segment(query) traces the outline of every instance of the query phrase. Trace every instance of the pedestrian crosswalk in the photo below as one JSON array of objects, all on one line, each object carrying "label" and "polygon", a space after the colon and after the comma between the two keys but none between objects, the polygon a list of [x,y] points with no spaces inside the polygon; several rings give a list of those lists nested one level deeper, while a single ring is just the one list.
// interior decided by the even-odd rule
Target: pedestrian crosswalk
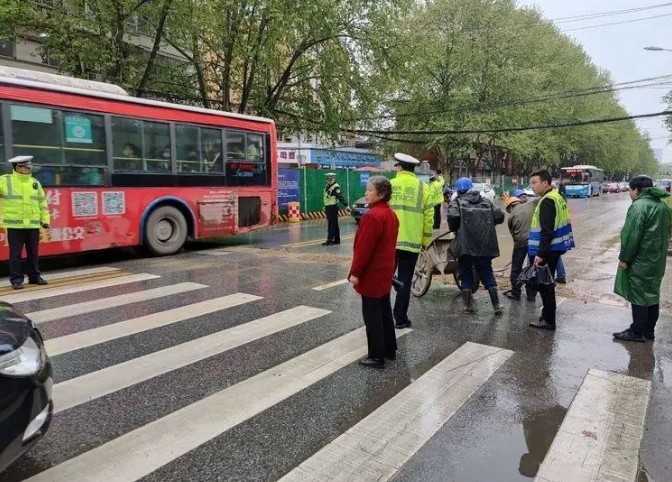
[{"label": "pedestrian crosswalk", "polygon": [[[305,305],[269,299],[269,293],[245,292],[244,286],[229,291],[192,281],[169,281],[164,275],[140,273],[0,297],[13,303],[31,302],[29,317],[54,333],[44,342],[57,374],[53,391],[55,421],[51,432],[36,448],[43,463],[24,474],[29,481],[132,481],[146,478],[260,416],[320,387],[336,399],[342,394],[328,388],[368,352],[364,327],[343,322],[340,312],[311,298],[312,293],[345,284],[345,280],[306,287]],[[510,349],[466,341],[454,350],[432,359],[432,364],[416,374],[410,369],[408,383],[371,405],[367,398],[361,402],[368,407],[353,424],[344,423],[338,437],[323,437],[309,453],[296,456],[286,471],[269,478],[287,481],[380,481],[393,479],[414,456],[466,406],[516,354]],[[58,431],[65,421],[86,424],[87,417],[106,418],[106,413],[89,413],[86,408],[129,391],[141,391],[148,397],[161,396],[146,389],[155,379],[168,380],[178,372],[199,365],[217,373],[223,360],[239,351],[246,354],[240,363],[254,366],[245,376],[202,391],[198,397],[130,428],[100,439],[92,432],[92,442],[68,448],[66,456],[60,456]],[[562,438],[576,435],[571,421],[585,416],[580,410],[595,406],[603,420],[609,421],[609,410],[622,403],[637,402],[636,416],[643,419],[647,404],[635,392],[640,388],[648,394],[648,383],[591,370],[567,416],[567,430],[563,425],[537,480],[556,480],[550,474],[557,473],[567,441]],[[589,445],[594,465],[614,454],[604,447],[618,445],[617,427],[595,426],[602,452]],[[642,430],[636,429],[629,434],[628,447],[618,453],[628,460],[626,473],[631,473]],[[111,347],[144,345],[141,350],[93,361]],[[107,315],[116,309],[128,314],[141,305],[147,314],[112,322]],[[281,339],[276,352],[258,353],[249,347],[265,343],[274,336]],[[419,334],[415,328],[396,331],[401,347]],[[377,372],[361,368],[361,376],[370,377],[372,389],[381,382]],[[144,304],[162,299],[174,299],[168,310],[159,308],[162,303]],[[228,480],[227,474],[219,472],[206,479]],[[161,342],[153,346],[148,340],[160,331]],[[144,407],[128,406],[128,418]],[[77,321],[87,318],[86,328],[77,330]],[[304,421],[291,420],[285,430]],[[83,301],[76,301],[78,293],[87,293]],[[77,364],[78,370],[68,371],[68,364]],[[171,332],[181,332],[172,342]],[[581,454],[573,453],[573,460],[581,459]],[[110,297],[109,288],[119,289]],[[395,364],[390,370],[404,371]],[[113,426],[118,420],[104,421]],[[173,480],[186,480],[183,474]],[[209,328],[201,332],[207,320]]]}]

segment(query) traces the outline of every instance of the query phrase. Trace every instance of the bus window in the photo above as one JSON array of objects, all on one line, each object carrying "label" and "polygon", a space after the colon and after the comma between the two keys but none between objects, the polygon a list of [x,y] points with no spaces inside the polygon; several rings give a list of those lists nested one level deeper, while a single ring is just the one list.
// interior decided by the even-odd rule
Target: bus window
[{"label": "bus window", "polygon": [[64,112],[63,117],[63,131],[65,135],[64,144],[65,163],[71,165],[107,166],[106,155],[105,130],[103,116],[69,112]]},{"label": "bus window", "polygon": [[113,145],[113,161],[114,169],[120,171],[143,171],[142,152],[142,121],[137,120],[114,117],[112,119]]},{"label": "bus window", "polygon": [[203,158],[205,171],[211,173],[223,173],[223,167],[222,144],[221,131],[217,129],[210,129],[202,128],[201,131],[202,157]]},{"label": "bus window", "polygon": [[32,155],[34,164],[63,164],[63,157],[61,124],[61,112],[47,108],[18,105],[10,105],[10,115],[13,137],[13,155]]},{"label": "bus window", "polygon": [[196,173],[201,172],[200,151],[198,139],[199,133],[199,128],[194,126],[176,124],[175,128],[176,136],[176,150],[177,170],[181,173]]},{"label": "bus window", "polygon": [[144,121],[143,126],[143,141],[144,149],[143,153],[147,171],[152,172],[170,172],[170,136],[168,124]]}]

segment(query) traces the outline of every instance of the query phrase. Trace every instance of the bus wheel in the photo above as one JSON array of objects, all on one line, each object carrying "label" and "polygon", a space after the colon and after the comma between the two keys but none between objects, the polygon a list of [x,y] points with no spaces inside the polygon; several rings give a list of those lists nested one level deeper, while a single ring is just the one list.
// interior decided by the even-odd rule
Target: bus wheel
[{"label": "bus wheel", "polygon": [[152,254],[160,256],[173,254],[180,250],[186,241],[187,235],[187,224],[185,218],[179,210],[170,206],[162,206],[153,211],[147,220],[145,227],[145,245]]}]

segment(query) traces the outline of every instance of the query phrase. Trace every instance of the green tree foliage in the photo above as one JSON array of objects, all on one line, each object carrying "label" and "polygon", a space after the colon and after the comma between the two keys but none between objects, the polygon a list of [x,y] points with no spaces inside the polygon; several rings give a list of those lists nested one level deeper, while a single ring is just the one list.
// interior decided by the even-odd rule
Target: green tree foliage
[{"label": "green tree foliage", "polygon": [[[518,8],[513,0],[434,0],[419,4],[404,35],[407,47],[414,53],[407,57],[405,82],[398,84],[397,101],[389,107],[396,115],[396,125],[399,129],[430,130],[494,130],[504,127],[544,125],[594,119],[628,116],[612,91],[596,95],[579,95],[588,89],[609,88],[612,84],[607,74],[598,70],[581,48],[533,10]],[[614,175],[630,172],[653,172],[657,167],[647,141],[632,121],[563,129],[533,130],[522,132],[457,135],[453,134],[435,134],[418,137],[428,146],[432,147],[447,164],[458,159],[468,165],[479,161],[496,170],[508,156],[517,159],[523,173],[537,166],[558,167],[578,163],[596,164]]]}]

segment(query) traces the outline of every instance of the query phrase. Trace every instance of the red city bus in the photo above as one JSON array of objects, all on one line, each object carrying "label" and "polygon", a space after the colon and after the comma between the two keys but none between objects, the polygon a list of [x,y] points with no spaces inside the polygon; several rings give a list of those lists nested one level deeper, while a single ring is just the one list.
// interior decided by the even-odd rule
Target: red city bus
[{"label": "red city bus", "polygon": [[[277,217],[277,185],[276,132],[273,120],[132,97],[116,86],[43,73],[0,67],[0,170],[9,172],[8,158],[17,155],[33,155],[34,173],[46,189],[52,225],[42,236],[41,255],[55,255],[116,247],[145,245],[155,256],[176,253],[187,240],[239,234],[270,225]],[[5,232],[0,234],[0,260],[9,258]]]}]

